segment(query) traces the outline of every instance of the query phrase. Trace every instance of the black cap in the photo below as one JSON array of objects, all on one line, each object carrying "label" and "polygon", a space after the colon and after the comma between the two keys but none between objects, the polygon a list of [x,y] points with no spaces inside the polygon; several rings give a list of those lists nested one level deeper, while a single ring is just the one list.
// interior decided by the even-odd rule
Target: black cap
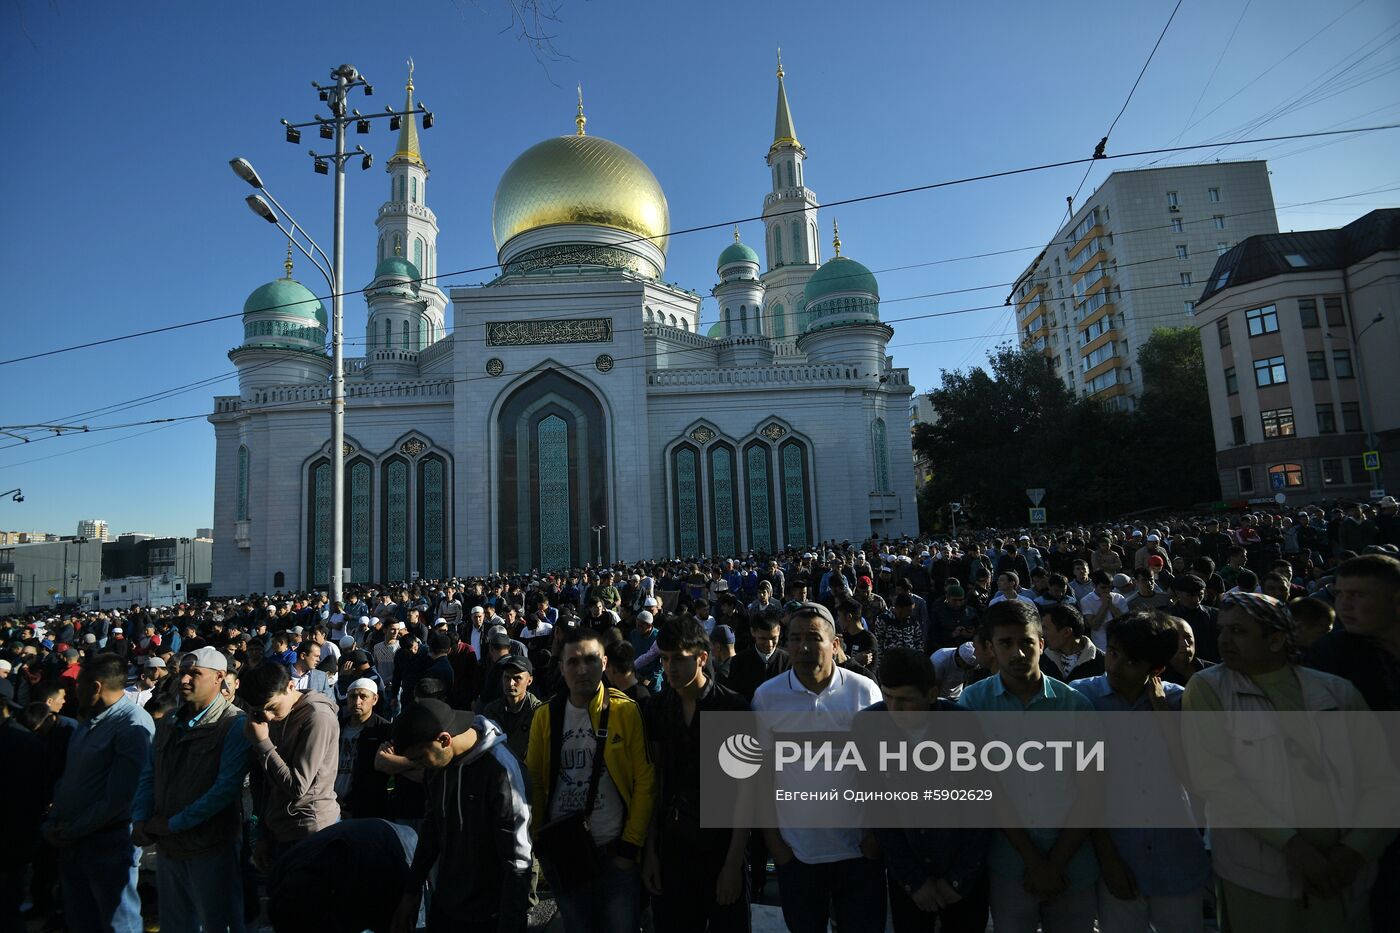
[{"label": "black cap", "polygon": [[456,710],[439,700],[421,698],[405,709],[394,722],[393,739],[396,747],[401,749],[416,746],[431,741],[444,732],[455,735],[465,732],[472,722],[472,714]]},{"label": "black cap", "polygon": [[503,628],[498,627],[494,627],[488,637],[486,646],[494,648],[510,647],[511,643],[511,638]]},{"label": "black cap", "polygon": [[529,658],[523,655],[509,655],[498,662],[498,667],[501,672],[520,671],[533,674],[535,669]]}]

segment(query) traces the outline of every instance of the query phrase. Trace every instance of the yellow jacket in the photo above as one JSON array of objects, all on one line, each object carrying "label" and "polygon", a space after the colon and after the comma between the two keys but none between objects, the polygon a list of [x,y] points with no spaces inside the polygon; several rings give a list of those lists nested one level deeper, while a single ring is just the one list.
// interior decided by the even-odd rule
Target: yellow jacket
[{"label": "yellow jacket", "polygon": [[[617,854],[636,857],[645,842],[655,801],[655,773],[639,707],[625,693],[608,687],[610,708],[607,741],[604,754],[604,764],[624,803],[627,813]],[[525,764],[531,787],[531,835],[548,821],[551,788],[554,782],[552,720],[567,700],[567,691],[562,689],[559,695],[537,709],[532,721]],[[598,729],[604,688],[602,684],[590,704],[589,711],[593,729]]]}]

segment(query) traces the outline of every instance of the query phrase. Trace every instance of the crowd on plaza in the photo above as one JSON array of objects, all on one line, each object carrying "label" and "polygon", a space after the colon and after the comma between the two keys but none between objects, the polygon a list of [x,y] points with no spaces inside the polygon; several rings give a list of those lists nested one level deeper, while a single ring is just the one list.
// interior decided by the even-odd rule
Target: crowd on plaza
[{"label": "crowd on plaza", "polygon": [[[543,894],[553,897],[565,931],[748,931],[753,903],[776,903],[793,933],[930,930],[1047,933],[1202,930],[1208,917],[1229,933],[1394,930],[1400,922],[1400,842],[1386,829],[828,829],[702,828],[699,715],[718,711],[929,711],[1400,710],[1400,509],[1391,497],[1372,505],[1157,519],[822,545],[801,551],[347,588],[343,605],[318,592],[251,595],[154,610],[52,611],[0,621],[0,799],[7,841],[0,848],[0,930],[239,931],[265,921],[280,931],[525,931]],[[1204,743],[1185,752],[1204,761],[1243,753]],[[1362,794],[1338,776],[1337,796]]]}]

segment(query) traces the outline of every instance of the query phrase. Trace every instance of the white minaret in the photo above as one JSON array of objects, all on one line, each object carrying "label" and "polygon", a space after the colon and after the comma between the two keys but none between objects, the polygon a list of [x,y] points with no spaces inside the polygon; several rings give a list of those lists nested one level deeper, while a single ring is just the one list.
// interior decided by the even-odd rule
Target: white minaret
[{"label": "white minaret", "polygon": [[765,247],[768,268],[761,278],[765,289],[765,331],[778,345],[779,354],[795,352],[795,338],[801,332],[797,316],[803,288],[819,264],[817,225],[818,204],[813,191],[806,187],[804,174],[806,151],[797,139],[785,90],[784,73],[779,54],[777,72],[778,88],[774,138],[767,155],[771,176],[771,191],[764,199]]},{"label": "white minaret", "polygon": [[[426,314],[431,325],[424,329],[432,335],[426,342],[430,344],[444,335],[446,296],[436,285],[438,227],[434,213],[426,204],[426,184],[429,174],[420,150],[415,116],[402,117],[396,151],[387,163],[386,170],[390,177],[391,187],[389,199],[380,207],[376,221],[379,233],[376,257],[377,264],[394,257],[400,257],[412,263],[424,280],[418,284],[419,295],[427,303]],[[412,67],[410,59],[404,111],[414,110]],[[376,347],[376,334],[371,334],[369,346]]]}]

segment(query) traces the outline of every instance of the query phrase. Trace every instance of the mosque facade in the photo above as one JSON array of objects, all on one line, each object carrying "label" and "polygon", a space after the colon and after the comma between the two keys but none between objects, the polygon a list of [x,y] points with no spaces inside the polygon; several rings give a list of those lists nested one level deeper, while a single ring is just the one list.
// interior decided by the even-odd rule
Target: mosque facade
[{"label": "mosque facade", "polygon": [[[843,254],[835,225],[832,256],[822,261],[818,202],[804,175],[806,151],[797,139],[780,68],[774,137],[767,154],[772,186],[763,203],[764,257],[735,237],[719,254],[712,289],[719,320],[702,330],[700,294],[663,281],[671,228],[665,193],[645,163],[617,143],[587,133],[581,102],[574,134],[543,140],[508,166],[496,190],[492,221],[500,268],[495,280],[473,287],[438,286],[437,218],[428,205],[428,177],[414,118],[405,118],[388,171],[391,195],[377,212],[377,268],[366,290],[366,355],[346,360],[344,566],[348,581],[385,583],[497,571],[559,570],[604,561],[771,553],[836,541],[916,533],[917,513],[907,410],[913,388],[885,351],[894,329],[880,321],[878,283],[867,267]],[[290,260],[285,275],[256,289],[244,303],[244,341],[228,354],[239,372],[239,395],[216,397],[210,420],[217,436],[213,593],[232,594],[326,586],[330,564],[332,495],[326,310],[311,291],[291,277]]]}]

